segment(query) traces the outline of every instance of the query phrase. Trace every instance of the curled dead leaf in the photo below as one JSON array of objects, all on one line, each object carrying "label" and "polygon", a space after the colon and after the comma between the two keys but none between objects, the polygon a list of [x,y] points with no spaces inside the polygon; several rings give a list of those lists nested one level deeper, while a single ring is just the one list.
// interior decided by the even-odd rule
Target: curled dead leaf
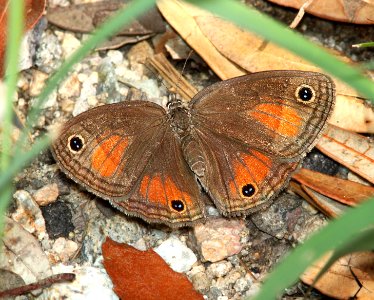
[{"label": "curled dead leaf", "polygon": [[173,271],[159,255],[151,249],[146,251],[140,251],[129,245],[115,242],[108,237],[102,247],[104,260],[103,264],[114,285],[114,290],[121,299],[145,300],[158,299],[171,299],[176,300],[181,299],[188,299],[192,300],[197,299],[202,300],[203,296],[193,289],[192,285],[185,275]]}]

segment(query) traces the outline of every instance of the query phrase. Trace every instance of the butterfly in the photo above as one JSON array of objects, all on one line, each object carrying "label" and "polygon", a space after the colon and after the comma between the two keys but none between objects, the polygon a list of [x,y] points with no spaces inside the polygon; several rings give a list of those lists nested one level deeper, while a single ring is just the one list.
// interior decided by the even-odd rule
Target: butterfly
[{"label": "butterfly", "polygon": [[205,204],[202,200],[202,190],[207,193],[223,216],[239,216],[248,214],[270,205],[275,196],[283,189],[307,152],[314,146],[325,127],[334,107],[335,97],[335,85],[329,77],[321,73],[285,70],[259,72],[219,82],[198,92],[188,104],[173,96],[166,109],[149,101],[129,101],[97,107],[80,114],[66,123],[52,147],[52,152],[59,166],[68,176],[94,194],[109,201],[115,207],[129,215],[140,217],[149,222],[160,222],[173,227],[191,225],[206,219]]}]

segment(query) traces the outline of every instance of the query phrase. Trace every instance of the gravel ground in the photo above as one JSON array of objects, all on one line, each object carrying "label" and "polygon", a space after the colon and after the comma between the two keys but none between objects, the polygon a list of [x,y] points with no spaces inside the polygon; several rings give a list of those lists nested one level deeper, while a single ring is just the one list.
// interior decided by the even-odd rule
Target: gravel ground
[{"label": "gravel ground", "polygon": [[[75,285],[57,285],[47,289],[36,297],[40,299],[60,298],[79,299],[84,298],[118,299],[111,289],[112,285],[102,266],[101,244],[107,235],[116,241],[130,244],[141,250],[153,248],[177,271],[185,273],[198,291],[205,295],[206,299],[239,299],[254,294],[258,289],[262,280],[276,262],[311,233],[326,224],[326,219],[300,198],[285,191],[279,195],[277,201],[265,211],[258,212],[244,219],[223,219],[213,207],[209,208],[211,215],[217,215],[210,221],[193,229],[185,228],[174,230],[162,225],[150,225],[137,218],[128,217],[118,212],[104,201],[87,192],[64,175],[58,168],[49,150],[46,150],[26,169],[16,179],[16,191],[9,215],[12,219],[17,221],[37,239],[54,273],[73,271],[79,275]],[[128,45],[116,50],[95,52],[76,65],[69,77],[48,99],[34,132],[34,138],[44,132],[51,131],[75,115],[98,105],[120,101],[126,98],[129,88],[123,82],[130,84],[146,93],[148,98],[160,104],[165,104],[167,92],[161,82],[141,64],[143,57],[153,52],[152,39],[132,45]],[[35,55],[34,67],[23,71],[20,78],[18,98],[15,103],[22,120],[52,71],[60,66],[61,62],[79,46],[86,36],[69,32],[50,25],[43,19],[37,29],[40,42]],[[297,29],[311,39],[332,49],[342,51],[354,60],[361,62],[373,58],[373,50],[351,49],[351,44],[373,40],[374,27],[329,22],[307,15]],[[188,79],[200,89],[218,80],[201,60],[189,60],[184,71]],[[315,150],[306,157],[308,165],[331,174],[343,173],[341,167]],[[286,23],[290,23],[295,15],[295,11],[276,6],[260,0],[250,0],[252,5]],[[285,291],[283,299],[302,297],[307,288],[301,282]],[[180,71],[185,61],[171,61]],[[310,299],[323,299],[318,293],[313,292]]]}]

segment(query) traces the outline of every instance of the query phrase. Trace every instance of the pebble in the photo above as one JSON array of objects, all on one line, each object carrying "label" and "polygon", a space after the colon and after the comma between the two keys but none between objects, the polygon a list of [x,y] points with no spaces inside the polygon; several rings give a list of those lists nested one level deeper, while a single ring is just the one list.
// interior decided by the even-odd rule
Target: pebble
[{"label": "pebble", "polygon": [[58,91],[60,95],[61,99],[71,98],[75,97],[79,97],[81,89],[81,84],[78,77],[77,73],[73,73],[61,84],[60,85]]},{"label": "pebble", "polygon": [[110,50],[107,52],[107,56],[110,60],[115,66],[119,66],[123,62],[124,58],[122,52],[121,52],[117,50]]},{"label": "pebble", "polygon": [[194,234],[197,247],[202,257],[205,261],[216,262],[224,259],[240,252],[243,246],[241,242],[241,236],[246,230],[245,224],[243,220],[216,218],[218,219],[212,219],[203,224],[199,224],[194,227]]},{"label": "pebble", "polygon": [[139,70],[140,74],[144,74],[143,69],[146,62],[148,58],[152,57],[154,55],[154,51],[147,41],[144,41],[137,43],[133,46],[131,48],[127,54],[127,58],[130,64],[132,70]]},{"label": "pebble", "polygon": [[57,183],[52,183],[54,184],[49,184],[39,189],[35,192],[33,196],[36,203],[41,206],[44,206],[56,201],[59,195],[59,189]]},{"label": "pebble", "polygon": [[40,45],[36,54],[36,59],[35,63],[39,70],[49,74],[55,70],[59,67],[61,63],[62,53],[62,49],[57,37],[55,34],[48,30],[43,33],[41,38]]},{"label": "pebble", "polygon": [[46,234],[46,228],[45,221],[43,217],[42,213],[38,205],[27,191],[23,190],[19,190],[14,193],[13,198],[15,199],[17,207],[16,211],[11,215],[13,220],[19,223],[24,229],[33,234],[37,236],[39,240],[43,239]]},{"label": "pebble", "polygon": [[61,46],[62,48],[62,52],[63,56],[65,59],[73,53],[79,48],[81,44],[80,40],[77,39],[74,34],[67,32],[66,32],[63,37]]},{"label": "pebble", "polygon": [[217,277],[222,277],[226,275],[233,267],[231,263],[227,261],[221,261],[223,262],[212,263],[207,269],[208,272],[213,276],[219,278]]},{"label": "pebble", "polygon": [[101,299],[110,300],[117,300],[119,299],[113,290],[113,285],[109,277],[103,268],[99,268],[88,266],[67,266],[60,264],[53,267],[53,274],[68,273],[73,273],[77,276],[73,282],[53,284],[52,286],[43,290],[43,294],[37,298],[40,300],[59,299],[91,300]]},{"label": "pebble", "polygon": [[96,209],[97,211],[90,210],[86,217],[90,219],[86,226],[86,234],[83,242],[81,254],[82,260],[90,263],[95,266],[101,266],[102,258],[101,246],[107,236],[113,240],[119,243],[127,243],[132,245],[135,243],[145,235],[145,228],[139,224],[137,219],[131,218],[127,218],[119,214],[107,219]]},{"label": "pebble", "polygon": [[160,245],[153,250],[160,255],[170,266],[174,271],[179,272],[185,272],[191,269],[192,265],[197,261],[197,258],[193,251],[180,241],[176,236],[172,235]]},{"label": "pebble", "polygon": [[33,70],[32,73],[32,77],[29,89],[29,92],[30,96],[34,97],[38,96],[41,92],[45,85],[45,81],[47,80],[49,76],[48,74],[38,70]]},{"label": "pebble", "polygon": [[123,96],[119,92],[119,87],[116,74],[115,72],[115,68],[111,60],[112,59],[108,57],[103,59],[101,64],[99,65],[98,69],[100,81],[98,85],[98,93],[106,93],[107,95],[106,99],[106,103],[119,103]]},{"label": "pebble", "polygon": [[78,244],[73,241],[62,237],[58,237],[55,241],[52,247],[52,249],[58,256],[60,261],[63,262],[67,262],[75,255],[77,250],[78,250]]},{"label": "pebble", "polygon": [[227,275],[223,277],[219,277],[216,281],[215,285],[218,289],[223,290],[228,289],[229,287],[234,285],[238,279],[242,277],[241,273],[239,272],[236,269],[232,269]]},{"label": "pebble", "polygon": [[206,273],[202,272],[198,272],[191,277],[191,281],[195,289],[201,293],[204,294],[208,292],[210,288],[211,282],[211,280]]}]

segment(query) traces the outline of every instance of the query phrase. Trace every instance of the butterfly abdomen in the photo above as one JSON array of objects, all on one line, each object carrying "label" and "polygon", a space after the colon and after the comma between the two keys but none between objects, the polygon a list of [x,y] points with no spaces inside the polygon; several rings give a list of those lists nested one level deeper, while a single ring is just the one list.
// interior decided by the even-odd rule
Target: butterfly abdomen
[{"label": "butterfly abdomen", "polygon": [[182,142],[182,146],[184,157],[191,170],[200,178],[204,177],[206,168],[206,162],[201,148],[198,142],[194,139],[193,139],[191,135],[188,135],[183,138]]}]

